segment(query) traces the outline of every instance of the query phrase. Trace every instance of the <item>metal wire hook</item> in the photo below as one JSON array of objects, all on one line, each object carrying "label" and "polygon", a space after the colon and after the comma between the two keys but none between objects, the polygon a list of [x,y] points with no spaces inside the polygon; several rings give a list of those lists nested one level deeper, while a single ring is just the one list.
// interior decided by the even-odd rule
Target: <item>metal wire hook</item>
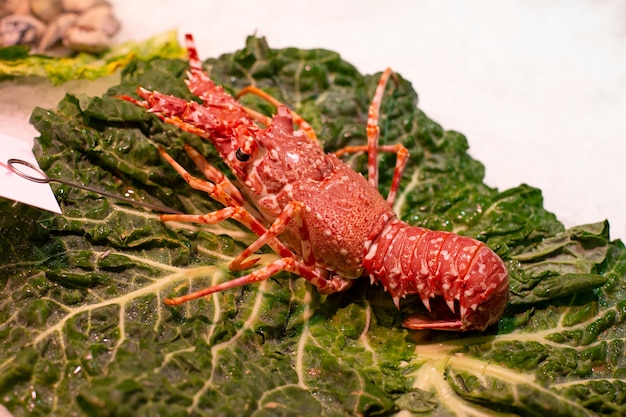
[{"label": "metal wire hook", "polygon": [[[54,182],[66,185],[112,198],[155,210],[166,213],[177,214],[182,214],[181,212],[165,207],[135,200],[122,196],[79,184],[55,178],[51,178],[35,165],[27,161],[15,158],[12,158],[7,160],[7,165],[10,170],[19,176],[30,181],[38,183],[47,183]],[[23,165],[34,171],[38,176],[33,175],[23,172],[14,165]]]}]

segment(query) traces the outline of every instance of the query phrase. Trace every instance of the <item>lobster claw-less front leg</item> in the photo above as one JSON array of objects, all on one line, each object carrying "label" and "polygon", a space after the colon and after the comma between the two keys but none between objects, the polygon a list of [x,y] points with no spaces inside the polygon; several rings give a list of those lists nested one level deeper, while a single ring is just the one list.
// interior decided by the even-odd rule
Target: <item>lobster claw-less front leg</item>
[{"label": "lobster claw-less front leg", "polygon": [[[295,220],[299,227],[300,233],[306,236],[307,231],[303,221],[302,212],[304,205],[300,202],[289,202],[278,217],[268,229],[254,242],[237,256],[230,265],[230,270],[241,270],[251,266],[257,262],[246,261],[249,257],[266,244],[283,233],[290,221]],[[315,261],[311,249],[310,243],[306,238],[302,242],[302,257],[305,265],[311,267],[315,265]]]},{"label": "lobster claw-less front leg", "polygon": [[406,328],[416,330],[425,330],[429,329],[440,330],[446,330],[457,331],[462,329],[463,324],[460,319],[440,320],[436,320],[428,316],[417,314],[413,314],[403,321],[403,326]]},{"label": "lobster claw-less front leg", "polygon": [[[316,286],[321,293],[328,294],[344,291],[351,286],[354,281],[337,275],[330,276],[329,271],[317,266],[312,249],[304,214],[305,204],[295,201],[287,204],[279,216],[264,234],[238,255],[232,262],[230,266],[231,270],[245,269],[244,265],[252,266],[256,261],[245,261],[260,248],[284,232],[290,222],[294,221],[297,225],[301,238],[300,245],[301,262],[295,256],[294,267],[285,264],[289,269],[282,268],[278,270],[287,270],[295,273],[303,277]],[[239,285],[244,285],[258,280],[252,273],[248,281]],[[254,272],[259,273],[262,269]],[[279,260],[279,265],[283,265]]]},{"label": "lobster claw-less front leg", "polygon": [[337,277],[331,279],[327,279],[323,277],[315,271],[309,268],[304,266],[293,257],[279,259],[251,273],[219,284],[214,286],[205,288],[183,296],[172,298],[167,298],[163,301],[169,305],[177,305],[215,293],[257,282],[262,281],[281,271],[287,271],[299,275],[315,285],[322,294],[328,294],[345,290],[351,286],[353,281]]},{"label": "lobster claw-less front leg", "polygon": [[[320,293],[327,294],[343,291],[350,287],[354,281],[337,276],[327,277],[322,274],[323,269],[317,268],[313,265],[307,265],[293,255],[283,257],[246,275],[179,297],[165,299],[164,302],[169,305],[176,305],[215,293],[268,279],[273,275],[281,271],[292,272],[304,278],[317,287]],[[293,219],[291,210],[285,210],[286,215],[280,217],[254,242],[239,255],[229,266],[231,270],[245,269],[255,264],[258,259],[248,259],[249,255],[253,253],[259,248],[276,240],[277,233],[281,233],[288,222]],[[208,223],[207,219],[213,214],[216,222],[227,219],[219,214],[222,210],[207,215],[195,216],[186,216],[182,219],[178,216],[168,216],[165,220],[173,217],[177,220]]]},{"label": "lobster claw-less front leg", "polygon": [[203,215],[189,215],[181,214],[160,216],[163,221],[175,221],[214,224],[229,219],[236,220],[257,234],[259,238],[235,258],[228,267],[232,270],[242,270],[254,265],[259,259],[249,259],[251,255],[267,243],[281,258],[247,275],[179,297],[165,299],[164,302],[169,305],[176,305],[214,293],[264,280],[281,271],[292,272],[306,279],[318,288],[321,293],[327,294],[345,290],[352,285],[352,280],[342,278],[338,276],[328,277],[325,270],[316,267],[310,243],[307,239],[302,239],[302,262],[294,254],[277,239],[291,221],[295,221],[299,228],[302,236],[307,236],[307,231],[302,212],[304,205],[299,202],[290,202],[267,230],[257,219],[242,206],[242,199],[238,191],[229,180],[216,170],[196,150],[186,145],[185,149],[198,168],[204,172],[207,178],[220,183],[216,184],[196,178],[189,173],[161,148],[159,150],[164,159],[179,173],[192,188],[207,192],[210,197],[225,205],[225,208]]}]

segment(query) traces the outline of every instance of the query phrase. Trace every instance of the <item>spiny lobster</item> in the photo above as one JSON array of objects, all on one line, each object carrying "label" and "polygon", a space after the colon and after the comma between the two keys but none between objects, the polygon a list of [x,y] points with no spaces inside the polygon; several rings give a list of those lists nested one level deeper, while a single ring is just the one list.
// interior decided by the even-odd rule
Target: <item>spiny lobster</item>
[{"label": "spiny lobster", "polygon": [[[279,271],[290,271],[308,280],[322,293],[327,294],[345,290],[359,277],[368,275],[373,283],[379,281],[391,295],[396,307],[400,308],[400,298],[417,294],[430,313],[410,316],[402,324],[409,329],[470,330],[483,331],[501,317],[509,295],[509,276],[503,261],[484,243],[464,236],[412,226],[398,219],[391,208],[408,158],[408,150],[402,145],[379,145],[379,111],[386,85],[392,73],[389,68],[383,72],[369,108],[367,124],[367,145],[346,147],[332,155],[323,151],[311,126],[300,116],[260,89],[250,85],[238,94],[255,94],[276,107],[276,115],[270,118],[244,106],[214,83],[203,69],[192,36],[186,35],[189,65],[186,82],[190,91],[202,100],[202,104],[138,87],[139,100],[126,96],[121,97],[143,107],[167,122],[210,141],[237,178],[241,191],[195,149],[187,145],[184,149],[208,180],[202,180],[191,175],[160,147],[160,155],[195,189],[202,190],[225,207],[205,215],[163,214],[161,220],[212,224],[233,218],[258,235],[257,240],[239,254],[228,267],[233,271],[249,268],[259,260],[250,257],[262,246],[268,245],[279,255],[279,259],[248,274],[190,294],[165,300],[166,304],[175,305],[213,293],[267,279]],[[378,151],[396,153],[396,164],[388,198],[384,199],[378,191],[378,168],[377,155]],[[357,152],[368,152],[368,179],[351,169],[339,156]]]}]

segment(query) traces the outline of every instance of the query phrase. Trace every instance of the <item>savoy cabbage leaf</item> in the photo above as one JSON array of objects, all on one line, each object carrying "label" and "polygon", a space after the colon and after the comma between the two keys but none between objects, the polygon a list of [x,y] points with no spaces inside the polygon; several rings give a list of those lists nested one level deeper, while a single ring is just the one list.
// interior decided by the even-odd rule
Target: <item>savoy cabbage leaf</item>
[{"label": "savoy cabbage leaf", "polygon": [[[483,166],[468,155],[468,142],[462,134],[445,130],[417,108],[417,96],[408,81],[400,78],[388,88],[381,111],[382,142],[402,142],[412,153],[394,209],[407,223],[469,235],[485,241],[504,258],[511,273],[511,301],[501,321],[485,333],[412,332],[400,327],[404,315],[424,309],[418,300],[409,296],[398,312],[387,293],[363,279],[345,293],[322,296],[303,280],[283,273],[263,283],[221,293],[176,307],[165,306],[162,299],[232,278],[227,265],[255,236],[231,221],[209,226],[161,222],[156,213],[62,185],[54,188],[64,215],[54,215],[0,199],[0,403],[16,416],[33,415],[159,415],[318,416],[381,415],[484,416],[617,416],[626,413],[626,361],[624,357],[624,321],[626,317],[626,250],[620,241],[611,242],[606,221],[565,230],[554,215],[544,210],[540,191],[527,185],[500,192],[483,184]],[[192,166],[181,146],[189,142],[220,167],[210,145],[115,97],[133,93],[137,85],[192,99],[184,83],[186,63],[179,60],[132,61],[122,73],[122,82],[102,97],[67,95],[55,110],[35,109],[31,121],[41,133],[35,146],[40,163],[47,174],[190,213],[207,213],[220,207],[201,193],[193,190],[158,156],[156,145],[162,145],[187,168]],[[245,49],[205,62],[213,78],[231,92],[253,83],[291,106],[313,125],[328,151],[364,142],[367,107],[379,76],[363,76],[336,54],[327,50],[270,49],[263,39],[249,37]],[[381,155],[381,193],[386,194],[395,162],[393,156]],[[256,97],[243,97],[246,104],[271,115],[273,109]],[[365,169],[365,157],[354,156],[348,160],[358,170]],[[270,262],[276,256],[266,250],[260,262]]]}]

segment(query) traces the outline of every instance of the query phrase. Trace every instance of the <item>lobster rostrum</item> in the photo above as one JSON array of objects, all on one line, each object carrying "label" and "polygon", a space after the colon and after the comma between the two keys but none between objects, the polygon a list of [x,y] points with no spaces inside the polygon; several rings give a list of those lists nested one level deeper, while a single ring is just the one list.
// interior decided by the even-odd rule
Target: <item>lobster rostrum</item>
[{"label": "lobster rostrum", "polygon": [[[409,316],[402,325],[410,329],[469,330],[484,330],[499,319],[508,300],[509,276],[502,260],[482,242],[464,236],[412,226],[398,219],[391,209],[409,153],[402,145],[379,145],[379,110],[384,91],[392,72],[388,68],[382,75],[368,112],[367,145],[347,147],[333,154],[324,153],[311,126],[296,113],[254,86],[247,87],[239,94],[255,94],[276,106],[276,114],[270,118],[244,106],[214,83],[203,69],[191,35],[186,35],[190,69],[186,81],[190,91],[201,99],[202,104],[138,87],[139,100],[127,96],[121,97],[145,108],[167,122],[209,140],[238,179],[238,188],[191,146],[184,149],[207,179],[203,180],[191,175],[161,148],[160,152],[167,162],[178,171],[191,187],[205,192],[225,207],[205,215],[163,214],[162,220],[213,224],[228,219],[236,220],[259,236],[228,265],[234,271],[249,268],[258,261],[252,256],[261,246],[268,245],[279,255],[279,259],[248,274],[190,294],[165,300],[166,304],[175,305],[213,293],[267,279],[278,271],[289,271],[307,279],[324,294],[346,290],[358,277],[369,276],[372,282],[380,282],[390,294],[396,306],[408,295],[417,295],[428,310],[427,314]],[[378,193],[377,152],[396,153],[396,166],[387,200]],[[368,152],[368,179],[351,169],[339,156],[357,152]]]}]

